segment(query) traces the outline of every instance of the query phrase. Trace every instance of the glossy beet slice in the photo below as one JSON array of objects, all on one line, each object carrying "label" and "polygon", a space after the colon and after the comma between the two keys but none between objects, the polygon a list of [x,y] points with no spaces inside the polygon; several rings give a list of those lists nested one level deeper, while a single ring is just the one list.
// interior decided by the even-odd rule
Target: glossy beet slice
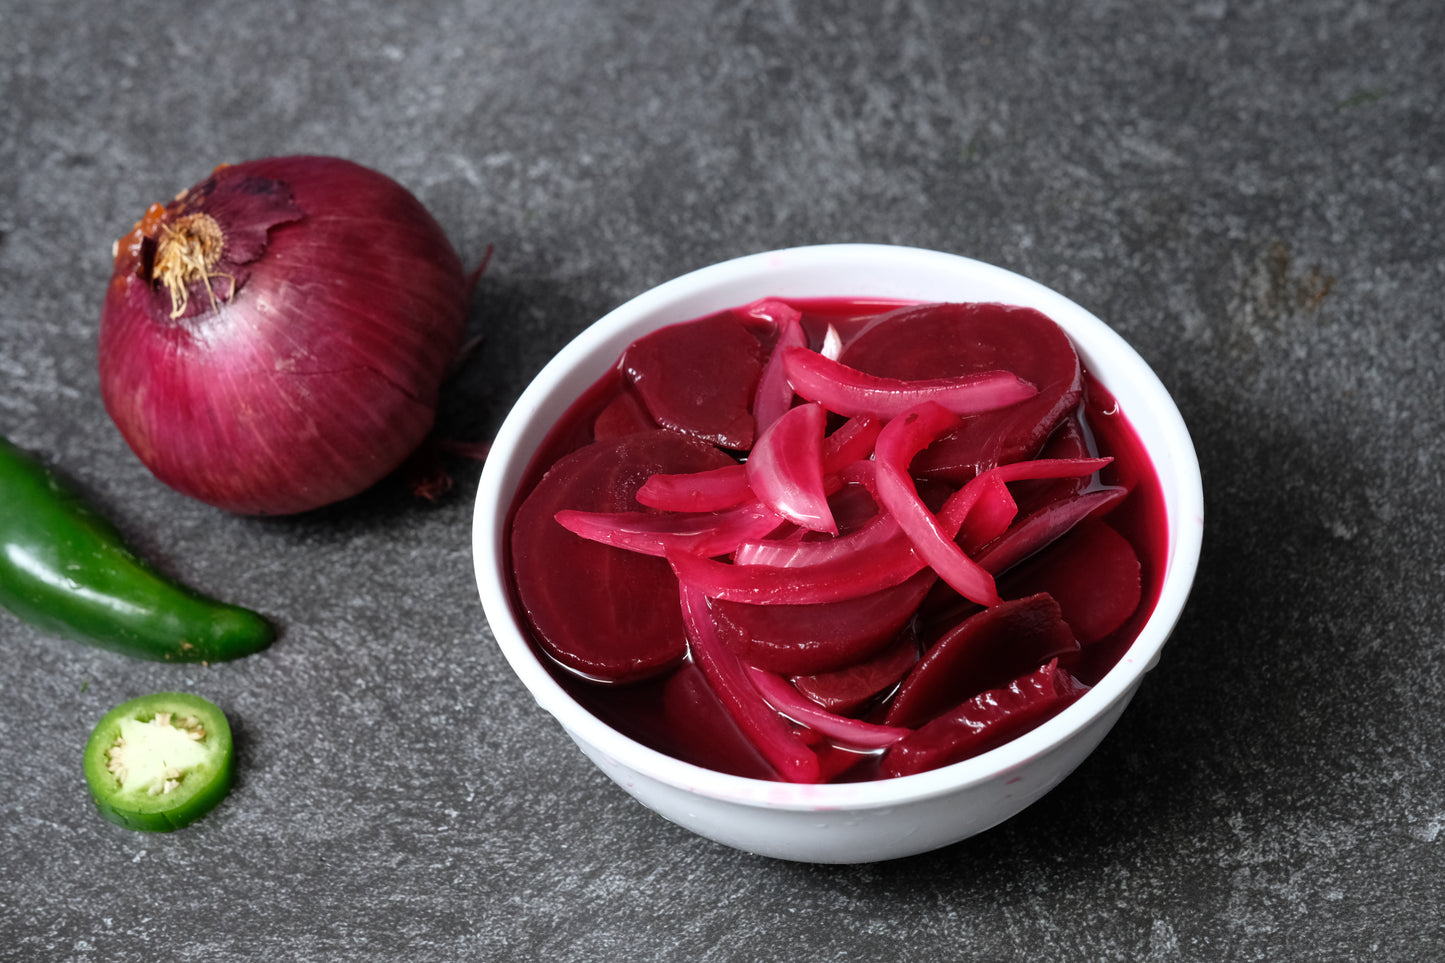
[{"label": "glossy beet slice", "polygon": [[886,753],[878,771],[881,778],[890,778],[919,773],[962,761],[997,747],[1036,727],[1056,715],[1089,689],[1060,667],[1056,660],[1006,685],[975,696],[896,743]]},{"label": "glossy beet slice", "polygon": [[[768,780],[776,779],[775,770],[759,753],[716,696],[699,667],[689,659],[675,669],[631,685],[600,685],[564,680],[568,690],[581,705],[609,726],[634,736],[645,733],[649,746],[692,764],[735,775]],[[686,720],[686,726],[677,725],[678,720]]]},{"label": "glossy beet slice", "polygon": [[629,681],[648,676],[679,661],[686,653],[686,639],[677,601],[678,586],[666,561],[581,538],[559,525],[554,516],[563,509],[599,512],[641,511],[633,495],[650,474],[691,472],[732,464],[730,458],[712,445],[662,429],[586,446],[562,458],[546,474],[515,513],[510,542],[517,595],[542,647],[562,665],[585,676],[613,682]]},{"label": "glossy beet slice", "polygon": [[593,429],[594,440],[601,441],[612,440],[659,427],[634,393],[623,390],[600,412],[594,422]]},{"label": "glossy beet slice", "polygon": [[743,322],[728,312],[660,329],[629,345],[622,358],[622,368],[650,413],[659,424],[729,449],[751,448],[757,428],[751,410],[766,356],[761,342]]},{"label": "glossy beet slice", "polygon": [[885,717],[886,724],[914,728],[921,727],[953,707],[987,690],[999,688],[1047,661],[1079,652],[1080,646],[1070,626],[1063,620],[1059,604],[1046,594],[1003,602],[969,617],[934,643],[899,688]]},{"label": "glossy beet slice", "polygon": [[1056,550],[1042,554],[1018,567],[1009,577],[1008,592],[1047,592],[1057,601],[1064,617],[1081,643],[1086,644],[1100,640],[1125,623],[1138,607],[1141,599],[1141,564],[1130,542],[1102,520],[1089,520],[1080,524],[1056,543]]},{"label": "glossy beet slice", "polygon": [[886,314],[867,325],[846,347],[838,360],[847,365],[881,377],[910,380],[949,378],[990,371],[1007,371],[1038,389],[1033,397],[1001,410],[970,416],[956,432],[933,445],[914,462],[913,471],[961,482],[988,467],[1033,456],[1061,419],[1078,404],[1082,391],[1081,365],[1068,336],[1050,318],[1031,308],[985,303],[915,305]]},{"label": "glossy beet slice", "polygon": [[831,672],[794,676],[791,680],[797,690],[822,707],[832,712],[845,715],[853,714],[899,682],[916,663],[919,657],[917,641],[911,629],[898,634],[893,642],[872,656]]},{"label": "glossy beet slice", "polygon": [[899,585],[851,600],[822,604],[792,604],[758,605],[715,600],[710,602],[720,638],[737,656],[756,667],[788,675],[813,674],[831,671],[858,662],[887,645],[909,621],[936,577],[925,569]]}]

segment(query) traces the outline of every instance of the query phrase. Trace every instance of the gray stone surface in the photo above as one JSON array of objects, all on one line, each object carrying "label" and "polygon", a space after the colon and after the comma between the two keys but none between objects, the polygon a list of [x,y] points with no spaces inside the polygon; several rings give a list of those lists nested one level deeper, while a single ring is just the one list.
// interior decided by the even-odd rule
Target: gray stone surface
[{"label": "gray stone surface", "polygon": [[[1445,22],[1437,2],[895,2],[294,2],[226,4],[0,1],[0,433],[49,456],[169,572],[275,616],[285,632],[266,654],[210,668],[144,664],[49,638],[0,612],[0,960],[902,959],[1417,960],[1445,958],[1444,384]],[[491,643],[469,566],[469,523],[477,466],[458,465],[458,490],[437,507],[416,503],[397,482],[306,517],[263,521],[229,516],[170,492],[127,450],[100,403],[94,349],[111,245],[152,202],[198,180],[217,162],[296,152],[337,153],[393,174],[429,204],[469,263],[496,249],[470,320],[487,345],[444,402],[441,426],[453,437],[486,438],[536,369],[588,322],[655,283],[722,258],[793,244],[864,239],[944,249],[1000,264],[1053,286],[1118,327],[1173,390],[1196,439],[1205,475],[1209,527],[1197,590],[1162,663],[1100,750],[1055,792],[1011,822],[949,850],[884,865],[825,868],[776,862],[717,847],[651,816],[598,774],[528,699]],[[130,834],[95,818],[79,770],[80,747],[100,714],[126,697],[184,687],[218,701],[237,723],[240,777],[232,796],[202,823],[166,837]]]}]

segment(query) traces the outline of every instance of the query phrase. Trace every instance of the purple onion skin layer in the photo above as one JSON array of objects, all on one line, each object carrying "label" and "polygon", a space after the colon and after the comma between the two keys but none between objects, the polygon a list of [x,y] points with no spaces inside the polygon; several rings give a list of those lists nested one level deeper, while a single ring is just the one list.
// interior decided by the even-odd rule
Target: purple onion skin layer
[{"label": "purple onion skin layer", "polygon": [[[317,155],[260,159],[221,168],[165,206],[155,205],[119,244],[104,306],[99,341],[101,388],[106,409],[137,456],[162,482],[187,495],[226,510],[249,514],[292,514],[327,505],[364,491],[398,467],[432,428],[441,383],[460,349],[471,285],[444,231],[417,199],[393,179],[349,161]],[[185,309],[173,318],[174,298],[156,272],[157,248],[165,233],[195,213],[209,214],[220,227],[224,245],[207,281],[191,279]]]}]

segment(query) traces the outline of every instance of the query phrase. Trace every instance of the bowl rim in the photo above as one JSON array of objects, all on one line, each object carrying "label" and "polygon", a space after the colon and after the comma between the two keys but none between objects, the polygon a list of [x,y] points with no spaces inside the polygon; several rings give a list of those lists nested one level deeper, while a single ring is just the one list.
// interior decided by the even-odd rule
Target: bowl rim
[{"label": "bowl rim", "polygon": [[[611,310],[583,330],[537,373],[502,422],[481,473],[473,517],[473,561],[483,608],[498,647],[533,698],[577,741],[643,778],[715,800],[786,810],[878,809],[949,794],[1001,777],[1060,747],[1121,699],[1128,699],[1151,668],[1182,613],[1197,571],[1203,536],[1203,493],[1198,460],[1187,428],[1172,397],[1146,362],[1116,331],[1082,307],[1040,283],[1000,267],[955,254],[898,245],[845,243],[812,245],[746,255],[706,266],[655,286]],[[1141,395],[1167,443],[1160,451],[1141,438],[1157,468],[1166,455],[1174,486],[1163,485],[1169,523],[1164,581],[1153,614],[1117,664],[1080,699],[1036,728],[988,752],[938,769],[898,778],[849,783],[796,784],[732,775],[688,763],[651,748],[606,725],[567,694],[532,650],[512,602],[503,560],[506,522],[516,485],[531,461],[542,436],[530,433],[544,403],[577,366],[592,364],[596,373],[571,386],[564,409],[617,360],[625,344],[667,320],[632,330],[654,315],[680,322],[756,298],[720,303],[726,292],[783,270],[798,272],[835,270],[840,264],[863,264],[904,274],[944,275],[1014,292],[1012,302],[1037,307],[1063,326],[1096,376],[1112,391],[1127,378],[1131,394]],[[834,291],[834,297],[875,297],[875,291]],[[1100,352],[1108,352],[1109,378],[1095,369]],[[1172,492],[1179,510],[1168,510]]]}]

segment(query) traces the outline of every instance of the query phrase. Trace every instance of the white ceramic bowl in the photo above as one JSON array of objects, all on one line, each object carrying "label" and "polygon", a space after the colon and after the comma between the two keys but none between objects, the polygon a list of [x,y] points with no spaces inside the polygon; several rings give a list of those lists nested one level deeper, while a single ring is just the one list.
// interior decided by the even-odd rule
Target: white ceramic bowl
[{"label": "white ceramic bowl", "polygon": [[[1185,425],[1166,389],[1139,355],[1106,324],[1061,295],[1014,273],[959,256],[905,247],[845,244],[804,247],[757,254],[707,267],[658,286],[614,310],[585,330],[547,365],[524,392],[500,429],[482,472],[474,519],[474,561],[484,610],[500,649],[541,707],[554,716],[585,754],[615,782],[656,813],[710,839],[751,852],[786,859],[824,863],[858,863],[918,854],[972,836],[1018,813],[1058,784],[1098,745],[1123,712],[1181,614],[1195,574],[1202,540],[1203,500],[1198,461]],[[518,483],[546,432],[581,393],[613,366],[627,344],[653,329],[766,297],[868,297],[928,301],[996,301],[1036,307],[1067,331],[1086,365],[1113,393],[1144,444],[1160,476],[1169,530],[1164,586],[1152,616],[1116,667],[1083,697],[1046,723],[995,750],[937,770],[895,779],[850,784],[794,785],[732,776],[681,762],[622,735],[586,711],[548,674],[528,643],[521,616],[510,597],[504,559],[505,525]]]}]

